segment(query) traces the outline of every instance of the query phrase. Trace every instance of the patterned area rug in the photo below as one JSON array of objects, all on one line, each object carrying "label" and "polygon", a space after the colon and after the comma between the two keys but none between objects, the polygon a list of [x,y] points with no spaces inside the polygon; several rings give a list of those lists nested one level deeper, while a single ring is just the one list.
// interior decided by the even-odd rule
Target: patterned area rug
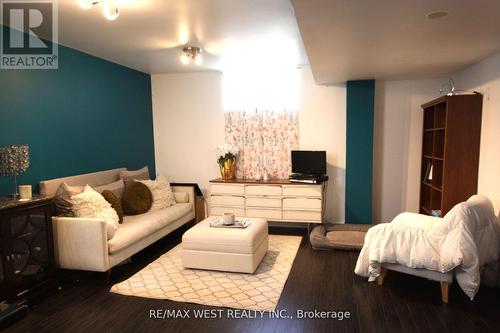
[{"label": "patterned area rug", "polygon": [[125,281],[114,285],[110,291],[118,294],[194,303],[213,306],[262,311],[274,311],[277,305],[299,247],[302,237],[293,236],[269,235],[269,250],[254,274],[236,273],[191,269],[183,269],[181,261],[181,248],[180,244]]}]

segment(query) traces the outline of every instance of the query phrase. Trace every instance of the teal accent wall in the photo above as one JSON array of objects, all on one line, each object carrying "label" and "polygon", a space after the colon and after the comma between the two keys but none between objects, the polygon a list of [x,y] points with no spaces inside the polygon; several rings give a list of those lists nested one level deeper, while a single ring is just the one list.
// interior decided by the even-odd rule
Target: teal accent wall
[{"label": "teal accent wall", "polygon": [[[33,184],[34,192],[38,192],[38,182],[42,180],[121,167],[135,169],[148,165],[151,171],[151,175],[155,175],[151,87],[150,75],[59,45],[59,70],[8,70],[0,69],[0,146],[12,144],[29,144],[31,164],[27,172],[18,177],[18,184]],[[13,178],[0,176],[0,195],[10,194],[14,192]]]},{"label": "teal accent wall", "polygon": [[373,159],[373,137],[374,115],[374,100],[375,80],[362,80],[360,81],[348,81],[346,85],[347,89],[347,112],[346,117],[347,121],[346,128],[347,132],[346,145],[346,173],[345,214],[345,222],[351,224],[368,224],[372,223],[372,181]]}]

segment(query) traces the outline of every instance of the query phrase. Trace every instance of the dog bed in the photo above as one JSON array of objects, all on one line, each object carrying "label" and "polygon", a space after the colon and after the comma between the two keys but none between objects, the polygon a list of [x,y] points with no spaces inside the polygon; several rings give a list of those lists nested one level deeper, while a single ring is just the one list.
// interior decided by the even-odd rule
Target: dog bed
[{"label": "dog bed", "polygon": [[344,250],[360,250],[362,247],[364,242],[364,238],[368,229],[373,225],[334,224],[323,224],[315,227],[310,234],[310,241],[313,249],[320,250],[329,250],[333,249]]}]

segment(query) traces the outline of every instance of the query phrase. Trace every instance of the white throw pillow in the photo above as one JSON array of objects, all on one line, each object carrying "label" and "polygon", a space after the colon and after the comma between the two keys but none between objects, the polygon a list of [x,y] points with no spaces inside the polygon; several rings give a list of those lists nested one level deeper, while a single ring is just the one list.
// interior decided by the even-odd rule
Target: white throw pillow
[{"label": "white throw pillow", "polygon": [[136,180],[146,185],[150,190],[152,194],[153,200],[152,206],[150,210],[152,211],[166,208],[176,204],[175,198],[173,193],[171,189],[169,181],[163,176],[159,175],[154,181],[150,180]]},{"label": "white throw pillow", "polygon": [[66,216],[71,217],[75,216],[72,210],[72,204],[71,200],[72,196],[82,193],[84,189],[84,186],[70,186],[66,183],[62,183],[58,188],[55,195],[54,199],[54,203],[56,208],[56,211],[59,216]]},{"label": "white throw pillow", "polygon": [[83,192],[71,197],[72,205],[72,209],[76,217],[87,218],[102,218],[107,225],[107,236],[108,240],[112,238],[116,231],[119,225],[119,218],[115,210],[111,206],[111,204],[106,201],[102,195],[94,190],[88,185],[86,185]]}]

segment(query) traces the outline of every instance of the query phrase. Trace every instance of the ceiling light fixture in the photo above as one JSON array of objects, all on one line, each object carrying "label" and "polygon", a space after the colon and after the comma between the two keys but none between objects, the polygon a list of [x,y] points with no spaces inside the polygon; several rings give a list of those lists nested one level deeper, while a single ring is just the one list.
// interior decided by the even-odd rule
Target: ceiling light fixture
[{"label": "ceiling light fixture", "polygon": [[201,49],[202,48],[193,46],[183,47],[183,53],[180,57],[181,64],[182,63],[186,65],[191,61],[192,61],[199,66],[202,62]]},{"label": "ceiling light fixture", "polygon": [[437,11],[429,13],[425,16],[429,19],[439,19],[444,17],[448,15],[449,13],[448,11],[442,10],[441,11]]},{"label": "ceiling light fixture", "polygon": [[94,0],[78,0],[78,3],[82,9],[88,10],[96,6],[96,5],[100,5],[102,7],[103,13],[106,19],[112,21],[119,17],[119,9],[116,5],[108,3],[110,2],[105,0],[100,1]]}]

